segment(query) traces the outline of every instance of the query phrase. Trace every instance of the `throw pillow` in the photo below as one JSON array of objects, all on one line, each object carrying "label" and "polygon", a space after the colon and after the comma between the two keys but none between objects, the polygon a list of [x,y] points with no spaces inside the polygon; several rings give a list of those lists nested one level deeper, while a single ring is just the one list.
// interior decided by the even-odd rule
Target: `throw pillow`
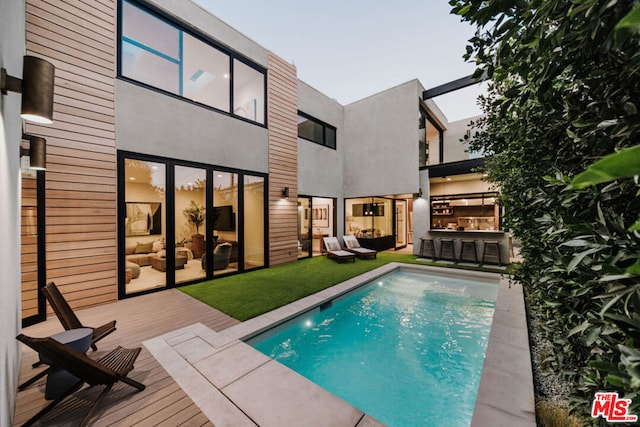
[{"label": "throw pillow", "polygon": [[327,249],[331,251],[336,251],[340,250],[340,247],[338,243],[334,242],[328,242],[327,245]]},{"label": "throw pillow", "polygon": [[152,248],[151,252],[159,252],[161,249],[162,251],[163,246],[161,241],[154,241],[152,244]]},{"label": "throw pillow", "polygon": [[135,254],[146,254],[152,252],[153,244],[153,242],[144,243],[140,243],[138,242],[136,246]]}]

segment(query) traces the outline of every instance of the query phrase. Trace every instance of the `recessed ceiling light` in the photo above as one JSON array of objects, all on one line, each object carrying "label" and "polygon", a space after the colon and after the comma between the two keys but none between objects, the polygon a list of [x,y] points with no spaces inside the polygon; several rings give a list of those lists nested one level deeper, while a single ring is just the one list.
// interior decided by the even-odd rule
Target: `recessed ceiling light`
[{"label": "recessed ceiling light", "polygon": [[135,177],[129,177],[129,180],[133,180],[131,181],[135,180]]}]

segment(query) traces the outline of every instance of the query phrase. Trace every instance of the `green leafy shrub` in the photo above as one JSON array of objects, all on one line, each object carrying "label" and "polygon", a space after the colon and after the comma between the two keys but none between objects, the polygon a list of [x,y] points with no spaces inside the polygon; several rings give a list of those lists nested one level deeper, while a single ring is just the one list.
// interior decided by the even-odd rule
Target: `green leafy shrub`
[{"label": "green leafy shrub", "polygon": [[546,338],[554,344],[555,354],[544,362],[573,386],[573,401],[582,414],[588,414],[595,391],[611,390],[633,400],[632,413],[640,412],[640,249],[640,194],[637,144],[640,140],[640,7],[637,1],[559,0],[513,1],[450,0],[454,12],[478,27],[465,56],[478,64],[477,76],[486,73],[491,79],[488,95],[480,100],[486,116],[478,120],[469,148],[487,153],[486,170],[489,179],[501,188],[500,200],[506,211],[505,223],[522,243],[523,262],[513,272],[523,285]]}]

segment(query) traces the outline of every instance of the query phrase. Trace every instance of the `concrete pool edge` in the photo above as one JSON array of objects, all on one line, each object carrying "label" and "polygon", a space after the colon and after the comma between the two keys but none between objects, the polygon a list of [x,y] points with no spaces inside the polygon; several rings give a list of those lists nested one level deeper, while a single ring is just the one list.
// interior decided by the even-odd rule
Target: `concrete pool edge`
[{"label": "concrete pool edge", "polygon": [[[471,426],[535,426],[535,414],[533,410],[533,384],[522,290],[520,286],[509,286],[509,279],[499,274],[395,263],[391,263],[217,333],[201,325],[195,325],[146,341],[145,345],[199,406],[204,383],[208,382],[213,388],[206,393],[214,393],[233,419],[240,418],[252,425],[269,425],[275,415],[281,421],[285,418],[291,420],[312,414],[322,405],[334,405],[335,413],[320,412],[330,418],[340,413],[340,425],[378,425],[377,421],[278,363],[268,358],[243,342],[247,339],[343,295],[377,278],[399,269],[419,271],[494,282],[499,286],[495,312]],[[249,399],[244,396],[248,390],[260,389],[258,383],[273,390]],[[215,410],[201,410],[215,423],[222,422],[219,405]],[[245,367],[237,367],[237,353],[244,354],[247,362]],[[282,399],[300,400],[308,404],[303,408],[291,401],[282,407]],[[277,382],[284,382],[300,390],[277,389]],[[193,388],[194,375],[204,376],[201,387]],[[222,378],[225,369],[232,369],[235,373],[232,378]],[[326,425],[327,421],[315,414],[316,425]],[[262,399],[271,399],[271,405],[256,405]],[[313,397],[312,401],[299,398],[305,394]],[[195,343],[206,347],[196,352]],[[451,411],[455,414],[455,402],[452,402]],[[228,363],[223,370],[220,362]],[[292,414],[277,414],[285,410]],[[189,380],[179,379],[186,374]]]}]

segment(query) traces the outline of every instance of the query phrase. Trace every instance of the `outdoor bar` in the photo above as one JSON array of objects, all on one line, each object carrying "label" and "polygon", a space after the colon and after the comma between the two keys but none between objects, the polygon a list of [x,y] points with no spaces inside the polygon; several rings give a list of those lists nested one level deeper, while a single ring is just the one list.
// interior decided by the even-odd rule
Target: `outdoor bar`
[{"label": "outdoor bar", "polygon": [[430,188],[430,223],[429,228],[421,240],[420,255],[433,258],[456,261],[493,264],[508,264],[510,251],[510,235],[501,228],[502,210],[497,201],[498,193],[491,190],[481,178],[481,174],[469,174],[456,180],[446,177],[433,179]]}]

